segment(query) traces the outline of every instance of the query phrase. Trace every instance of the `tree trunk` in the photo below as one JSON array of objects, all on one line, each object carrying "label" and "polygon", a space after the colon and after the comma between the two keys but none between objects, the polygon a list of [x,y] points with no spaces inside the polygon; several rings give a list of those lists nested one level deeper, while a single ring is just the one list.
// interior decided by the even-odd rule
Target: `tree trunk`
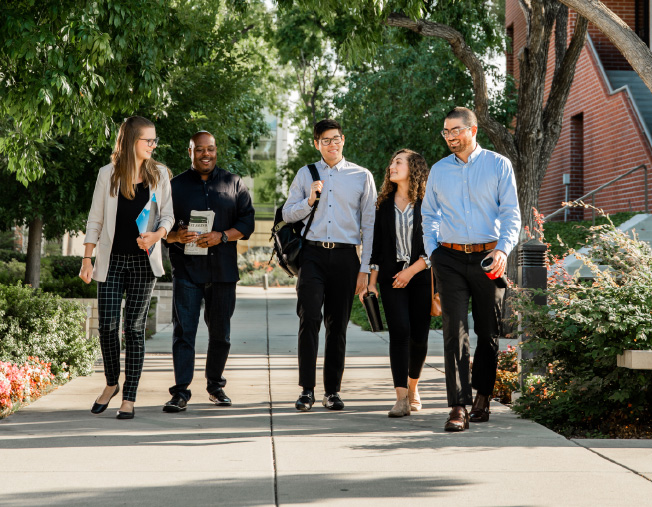
[{"label": "tree trunk", "polygon": [[29,231],[26,264],[25,283],[30,285],[35,289],[40,286],[40,266],[42,242],[43,224],[43,217],[35,217],[29,224]]},{"label": "tree trunk", "polygon": [[559,0],[560,2],[573,9],[592,23],[615,45],[627,60],[649,89],[652,91],[652,51],[630,27],[599,0]]}]

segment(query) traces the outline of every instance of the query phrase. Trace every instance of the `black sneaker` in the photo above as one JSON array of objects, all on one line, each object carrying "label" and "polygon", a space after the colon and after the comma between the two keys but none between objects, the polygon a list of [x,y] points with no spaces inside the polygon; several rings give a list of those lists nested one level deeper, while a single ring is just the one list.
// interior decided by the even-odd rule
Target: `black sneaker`
[{"label": "black sneaker", "polygon": [[232,401],[226,394],[222,388],[218,388],[218,390],[213,394],[209,394],[209,400],[217,406],[232,406]]},{"label": "black sneaker", "polygon": [[187,406],[187,402],[180,394],[175,394],[170,401],[169,401],[164,405],[163,410],[165,412],[174,413],[178,412],[185,411]]},{"label": "black sneaker", "polygon": [[344,408],[344,404],[338,393],[334,393],[332,394],[325,394],[322,401],[323,406],[331,410],[341,410]]},{"label": "black sneaker", "polygon": [[314,403],[315,402],[314,393],[312,390],[303,390],[300,396],[295,404],[296,409],[300,411],[309,411]]}]

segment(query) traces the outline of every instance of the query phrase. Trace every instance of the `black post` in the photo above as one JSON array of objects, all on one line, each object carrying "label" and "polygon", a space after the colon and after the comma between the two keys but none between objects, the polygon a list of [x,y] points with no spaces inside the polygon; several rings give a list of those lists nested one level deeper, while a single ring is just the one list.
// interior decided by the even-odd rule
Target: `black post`
[{"label": "black post", "polygon": [[[522,244],[519,248],[518,269],[518,287],[525,289],[547,289],[547,274],[546,260],[547,246],[538,239],[532,239]],[[519,365],[523,359],[532,359],[534,355],[530,352],[524,352],[519,345],[518,352]],[[544,295],[533,295],[534,302],[542,306],[547,305],[547,297]],[[527,326],[527,322],[519,321],[519,331]],[[522,386],[525,372],[521,369],[520,380]],[[524,337],[523,342],[528,338]]]}]

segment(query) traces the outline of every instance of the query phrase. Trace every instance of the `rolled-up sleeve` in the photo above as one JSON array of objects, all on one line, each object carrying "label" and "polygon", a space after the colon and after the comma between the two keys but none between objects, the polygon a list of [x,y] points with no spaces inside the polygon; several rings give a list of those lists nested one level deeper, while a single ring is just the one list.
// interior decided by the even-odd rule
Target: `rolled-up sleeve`
[{"label": "rolled-up sleeve", "polygon": [[[298,222],[304,219],[309,215],[312,208],[308,203],[309,197],[309,192],[306,196],[306,188],[310,189],[306,179],[309,175],[309,169],[305,166],[300,169],[292,182],[286,202],[282,210],[283,220],[288,223],[293,223]],[[312,178],[307,181],[311,182]]]},{"label": "rolled-up sleeve", "polygon": [[92,200],[91,208],[87,219],[86,232],[84,240],[84,244],[97,244],[104,224],[104,216],[105,202],[109,181],[108,175],[101,170],[98,174]]},{"label": "rolled-up sleeve", "polygon": [[513,170],[511,163],[508,159],[502,159],[499,176],[500,177],[498,190],[499,200],[499,214],[500,228],[499,239],[495,249],[505,252],[508,256],[518,242],[521,225],[521,214],[518,199],[517,187]]},{"label": "rolled-up sleeve", "polygon": [[247,240],[255,230],[255,210],[253,206],[250,193],[243,181],[238,178],[237,187],[237,220],[233,227],[244,235],[242,239]]},{"label": "rolled-up sleeve", "polygon": [[367,170],[367,176],[364,190],[361,197],[360,205],[361,221],[360,219],[362,238],[362,248],[360,272],[369,273],[370,271],[369,264],[373,248],[374,228],[376,213],[375,205],[377,196],[375,184],[371,173]]},{"label": "rolled-up sleeve", "polygon": [[438,247],[439,239],[439,232],[441,221],[441,212],[438,204],[434,187],[435,171],[433,167],[430,172],[426,186],[426,191],[422,205],[422,216],[423,238],[426,255],[430,257],[433,251]]}]

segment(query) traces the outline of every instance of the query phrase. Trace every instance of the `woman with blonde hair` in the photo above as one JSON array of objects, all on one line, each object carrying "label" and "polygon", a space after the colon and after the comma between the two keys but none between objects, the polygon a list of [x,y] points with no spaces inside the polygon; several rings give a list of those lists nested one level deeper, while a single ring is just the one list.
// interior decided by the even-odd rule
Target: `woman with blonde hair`
[{"label": "woman with blonde hair", "polygon": [[[119,390],[120,360],[120,318],[122,299],[125,294],[124,330],[125,351],[125,380],[123,386],[122,403],[116,419],[132,419],[135,413],[134,404],[144,361],[145,326],[155,280],[164,274],[162,261],[160,239],[165,238],[174,224],[168,168],[152,160],[152,153],[158,143],[154,123],[140,116],[132,116],[124,121],[120,127],[110,163],[99,170],[86,228],[85,251],[79,276],[85,282],[90,284],[91,278],[97,280],[100,342],[106,379],[106,386],[91,408],[92,414],[102,413]],[[146,208],[150,211],[145,230],[137,224],[136,220]],[[96,248],[94,267],[91,256]]]},{"label": "woman with blonde hair", "polygon": [[[376,205],[377,209],[375,221],[370,281],[367,290],[378,295],[377,282],[380,286],[380,292],[389,331],[389,344],[390,362],[397,401],[388,414],[390,418],[410,415],[411,410],[418,410],[422,407],[417,386],[427,354],[427,343],[430,325],[431,285],[430,262],[425,252],[421,220],[421,204],[424,196],[429,171],[425,159],[419,154],[409,149],[401,149],[393,155],[386,170],[384,180]],[[360,294],[360,300],[366,294],[366,290]]]}]

